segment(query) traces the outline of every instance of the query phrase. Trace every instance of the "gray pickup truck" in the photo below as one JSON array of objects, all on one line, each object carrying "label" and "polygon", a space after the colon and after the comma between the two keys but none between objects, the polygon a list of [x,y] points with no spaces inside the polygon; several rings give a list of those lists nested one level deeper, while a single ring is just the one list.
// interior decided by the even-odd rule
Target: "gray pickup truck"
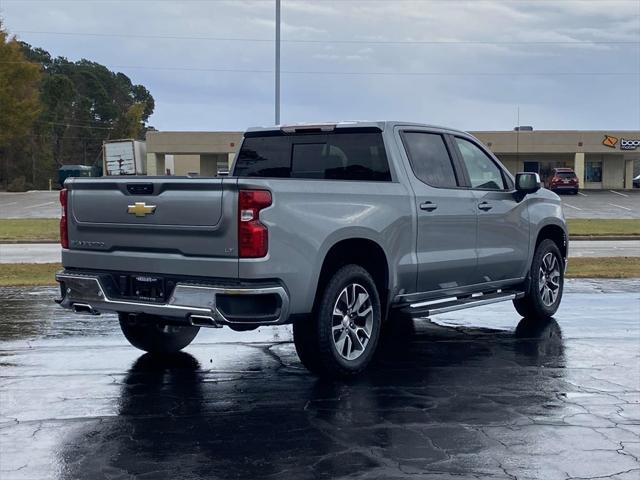
[{"label": "gray pickup truck", "polygon": [[115,177],[67,180],[61,194],[62,211],[61,228],[63,270],[55,276],[62,289],[58,304],[81,313],[117,312],[124,335],[136,348],[159,354],[172,353],[190,344],[201,327],[229,327],[235,330],[251,330],[259,326],[292,323],[296,349],[303,364],[318,375],[351,376],[363,370],[373,357],[384,324],[401,314],[420,317],[512,299],[518,314],[543,320],[555,313],[561,300],[569,239],[559,197],[542,187],[536,173],[521,173],[514,178],[478,140],[462,131],[405,122],[348,122],[335,124],[297,125],[249,129],[245,134],[229,177],[212,178],[156,177]]}]

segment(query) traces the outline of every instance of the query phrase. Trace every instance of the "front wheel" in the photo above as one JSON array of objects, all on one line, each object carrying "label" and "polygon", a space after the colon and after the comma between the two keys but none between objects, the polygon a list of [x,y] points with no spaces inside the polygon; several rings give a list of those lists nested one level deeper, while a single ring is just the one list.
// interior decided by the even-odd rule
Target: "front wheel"
[{"label": "front wheel", "polygon": [[563,292],[564,274],[564,262],[558,246],[551,240],[545,239],[537,246],[531,265],[529,286],[524,297],[513,301],[515,307],[519,314],[526,318],[548,319],[558,310]]},{"label": "front wheel", "polygon": [[193,340],[199,331],[199,327],[188,325],[175,325],[162,321],[162,318],[149,315],[137,315],[133,316],[123,313],[119,313],[119,320],[122,331],[127,340],[135,347],[141,350],[154,354],[168,354],[177,352],[189,345]]},{"label": "front wheel", "polygon": [[355,375],[363,371],[372,359],[378,343],[381,325],[381,309],[379,295],[374,281],[369,273],[359,265],[348,265],[339,269],[331,278],[322,291],[318,304],[312,317],[302,319],[294,325],[294,340],[297,352],[303,364],[311,371],[320,375],[332,377],[347,377]]}]

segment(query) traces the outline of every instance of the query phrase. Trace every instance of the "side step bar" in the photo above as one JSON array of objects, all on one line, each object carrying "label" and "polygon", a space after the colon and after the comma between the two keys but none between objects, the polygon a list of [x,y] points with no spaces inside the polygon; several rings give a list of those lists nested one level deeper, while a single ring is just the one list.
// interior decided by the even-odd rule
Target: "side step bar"
[{"label": "side step bar", "polygon": [[485,305],[521,298],[525,295],[522,291],[498,291],[490,293],[476,295],[468,297],[456,298],[444,301],[443,300],[422,302],[412,304],[402,309],[402,312],[406,313],[414,317],[425,317],[433,315]]}]

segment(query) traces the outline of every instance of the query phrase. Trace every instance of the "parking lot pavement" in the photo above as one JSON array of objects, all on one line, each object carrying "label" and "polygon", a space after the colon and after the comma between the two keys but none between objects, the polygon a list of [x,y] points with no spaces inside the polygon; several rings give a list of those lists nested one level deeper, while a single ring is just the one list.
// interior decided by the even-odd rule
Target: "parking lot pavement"
[{"label": "parking lot pavement", "polygon": [[59,218],[60,214],[59,191],[31,191],[22,193],[14,193],[0,192],[0,218]]},{"label": "parking lot pavement", "polygon": [[519,318],[509,303],[442,315],[432,320],[400,321],[387,331],[378,357],[368,374],[350,381],[321,381],[305,371],[297,359],[288,327],[262,328],[255,332],[236,333],[227,329],[201,331],[195,343],[180,354],[161,361],[126,345],[113,316],[74,316],[52,304],[55,289],[0,289],[0,357],[2,362],[0,415],[0,478],[9,479],[194,478],[399,478],[414,474],[431,474],[430,478],[542,478],[546,479],[589,478],[637,479],[640,468],[640,324],[638,320],[640,280],[623,281],[572,281],[567,284],[565,298],[555,320],[541,324]]},{"label": "parking lot pavement", "polygon": [[596,191],[590,190],[581,191],[578,195],[573,195],[563,194],[560,196],[562,200],[564,213],[567,218],[640,218],[640,189],[633,190],[600,190]]}]

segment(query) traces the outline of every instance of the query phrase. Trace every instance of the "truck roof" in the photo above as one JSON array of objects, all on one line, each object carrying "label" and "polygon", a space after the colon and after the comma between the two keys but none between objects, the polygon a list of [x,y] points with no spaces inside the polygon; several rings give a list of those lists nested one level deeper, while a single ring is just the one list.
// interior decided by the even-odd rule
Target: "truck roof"
[{"label": "truck roof", "polygon": [[420,127],[425,127],[449,132],[462,133],[468,135],[468,133],[463,131],[447,127],[414,122],[400,121],[388,121],[345,121],[323,122],[312,122],[285,124],[269,126],[263,126],[251,127],[246,130],[246,133],[262,133],[282,131],[290,133],[297,132],[302,132],[306,130],[321,131],[332,131],[336,129],[376,129],[383,131],[388,128],[393,128],[397,126]]}]

